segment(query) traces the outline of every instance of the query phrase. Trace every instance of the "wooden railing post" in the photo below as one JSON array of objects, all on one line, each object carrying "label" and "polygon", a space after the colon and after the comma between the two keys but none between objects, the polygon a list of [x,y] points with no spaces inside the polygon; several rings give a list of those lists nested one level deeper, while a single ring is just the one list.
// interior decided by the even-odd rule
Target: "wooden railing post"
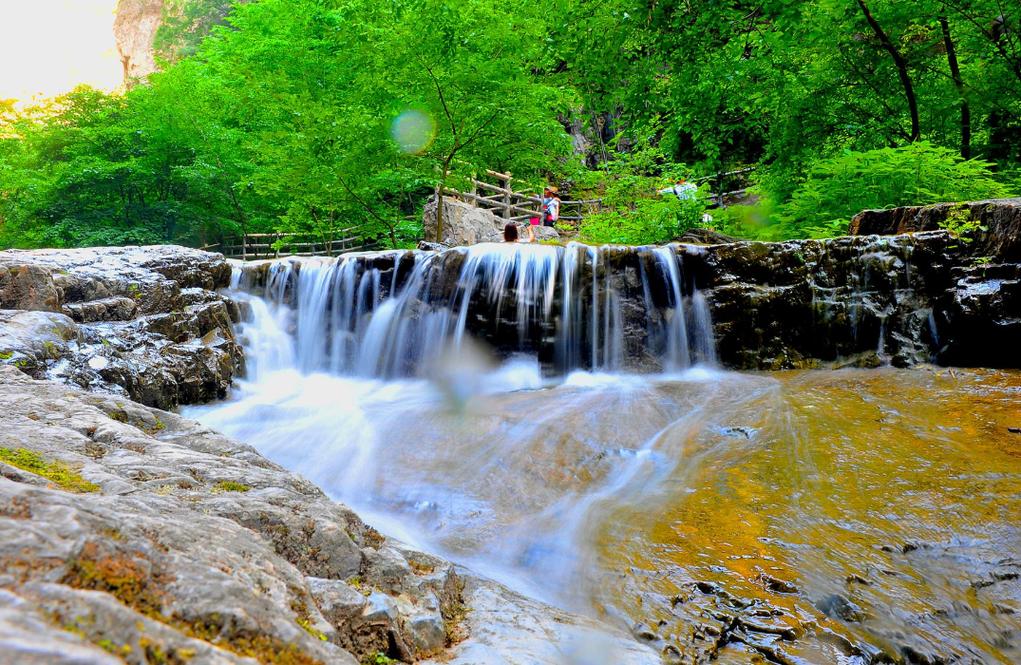
[{"label": "wooden railing post", "polygon": [[504,219],[510,219],[512,215],[511,205],[512,207],[512,190],[510,173],[503,183],[505,189],[503,201],[504,205]]}]

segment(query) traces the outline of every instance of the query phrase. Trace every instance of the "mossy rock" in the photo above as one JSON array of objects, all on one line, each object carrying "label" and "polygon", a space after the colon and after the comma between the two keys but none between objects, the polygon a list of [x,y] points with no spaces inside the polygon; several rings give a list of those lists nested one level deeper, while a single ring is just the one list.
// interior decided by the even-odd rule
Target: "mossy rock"
[{"label": "mossy rock", "polygon": [[12,449],[6,448],[0,448],[0,461],[25,471],[47,479],[63,490],[76,493],[90,493],[100,491],[99,486],[85,479],[76,471],[66,464],[56,461],[48,461],[36,452],[23,448]]}]

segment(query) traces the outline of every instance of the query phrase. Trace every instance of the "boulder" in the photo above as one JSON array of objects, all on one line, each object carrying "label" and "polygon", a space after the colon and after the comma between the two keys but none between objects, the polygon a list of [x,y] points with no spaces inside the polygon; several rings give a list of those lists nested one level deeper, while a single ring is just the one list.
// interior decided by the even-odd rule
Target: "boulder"
[{"label": "boulder", "polygon": [[59,311],[63,297],[62,291],[55,284],[52,270],[31,263],[18,260],[3,260],[9,257],[2,257],[0,261],[0,308],[49,311]]},{"label": "boulder", "polygon": [[675,242],[690,244],[703,245],[730,244],[729,243],[739,242],[739,239],[719,232],[712,229],[702,228],[691,228],[675,239]]},{"label": "boulder", "polygon": [[[458,246],[465,246],[488,242],[503,242],[503,231],[507,221],[497,216],[490,210],[480,208],[450,197],[444,197],[443,228],[443,238],[437,241],[436,226],[436,204],[434,198],[426,205],[423,214],[424,233],[426,240],[420,245],[420,249],[435,250]],[[532,228],[538,241],[560,241],[560,236],[555,228],[536,226]],[[521,237],[525,236],[525,231],[521,230]]]},{"label": "boulder", "polygon": [[436,202],[435,198],[425,205],[423,215],[424,235],[427,240],[441,243],[447,246],[459,246],[470,245],[486,242],[502,242],[505,221],[496,217],[492,212],[449,197],[443,197],[443,238],[437,238]]},{"label": "boulder", "polygon": [[160,246],[0,252],[0,305],[8,309],[0,318],[0,361],[36,377],[48,377],[126,397],[163,408],[224,397],[233,378],[243,366],[242,350],[234,337],[232,322],[240,317],[236,306],[215,290],[229,285],[232,268],[221,255],[178,247]]},{"label": "boulder", "polygon": [[[537,225],[538,226],[531,226],[537,242],[551,242],[553,243],[561,241],[561,237],[558,231],[553,227]],[[523,238],[528,231],[522,231],[522,236]]]},{"label": "boulder", "polygon": [[849,227],[849,235],[889,235],[939,230],[951,214],[965,213],[969,219],[978,222],[981,228],[976,232],[970,242],[962,242],[968,254],[998,258],[1015,262],[1021,261],[1021,198],[1013,198],[961,203],[944,203],[935,205],[863,211],[853,218]]}]

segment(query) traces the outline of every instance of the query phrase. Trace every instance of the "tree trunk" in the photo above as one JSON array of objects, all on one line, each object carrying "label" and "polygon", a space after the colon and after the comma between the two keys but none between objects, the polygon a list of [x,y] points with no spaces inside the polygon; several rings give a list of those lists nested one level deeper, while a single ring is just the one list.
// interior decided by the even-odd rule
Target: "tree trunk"
[{"label": "tree trunk", "polygon": [[441,180],[437,187],[436,194],[436,235],[435,242],[439,243],[443,243],[443,226],[444,192],[446,183],[449,176],[450,166],[455,155],[452,152],[443,163]]},{"label": "tree trunk", "polygon": [[970,105],[967,98],[964,84],[960,69],[955,45],[951,36],[949,23],[946,16],[940,16],[939,20],[943,35],[950,71],[961,101],[960,113],[961,125],[961,155],[963,159],[971,159],[971,114]]},{"label": "tree trunk", "polygon": [[436,226],[436,234],[433,241],[437,243],[442,243],[443,223],[443,183],[437,185],[435,190],[436,208],[435,216]]},{"label": "tree trunk", "polygon": [[921,136],[918,105],[909,71],[907,62],[903,55],[892,41],[872,14],[864,0],[857,0],[865,18],[885,49],[893,59],[907,100],[912,123],[911,140],[913,142],[920,140]]}]

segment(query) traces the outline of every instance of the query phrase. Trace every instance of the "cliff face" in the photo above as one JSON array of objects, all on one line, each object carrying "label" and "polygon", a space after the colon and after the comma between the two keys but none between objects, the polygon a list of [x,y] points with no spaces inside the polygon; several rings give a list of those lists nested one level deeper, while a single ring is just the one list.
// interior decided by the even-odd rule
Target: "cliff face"
[{"label": "cliff face", "polygon": [[157,60],[175,61],[193,53],[198,45],[213,27],[223,23],[233,3],[229,0],[118,0],[114,31],[123,68],[125,86],[130,87],[140,82],[158,69]]},{"label": "cliff face", "polygon": [[119,0],[113,27],[124,75],[124,82],[129,87],[157,70],[153,46],[156,33],[162,23],[164,0]]}]

